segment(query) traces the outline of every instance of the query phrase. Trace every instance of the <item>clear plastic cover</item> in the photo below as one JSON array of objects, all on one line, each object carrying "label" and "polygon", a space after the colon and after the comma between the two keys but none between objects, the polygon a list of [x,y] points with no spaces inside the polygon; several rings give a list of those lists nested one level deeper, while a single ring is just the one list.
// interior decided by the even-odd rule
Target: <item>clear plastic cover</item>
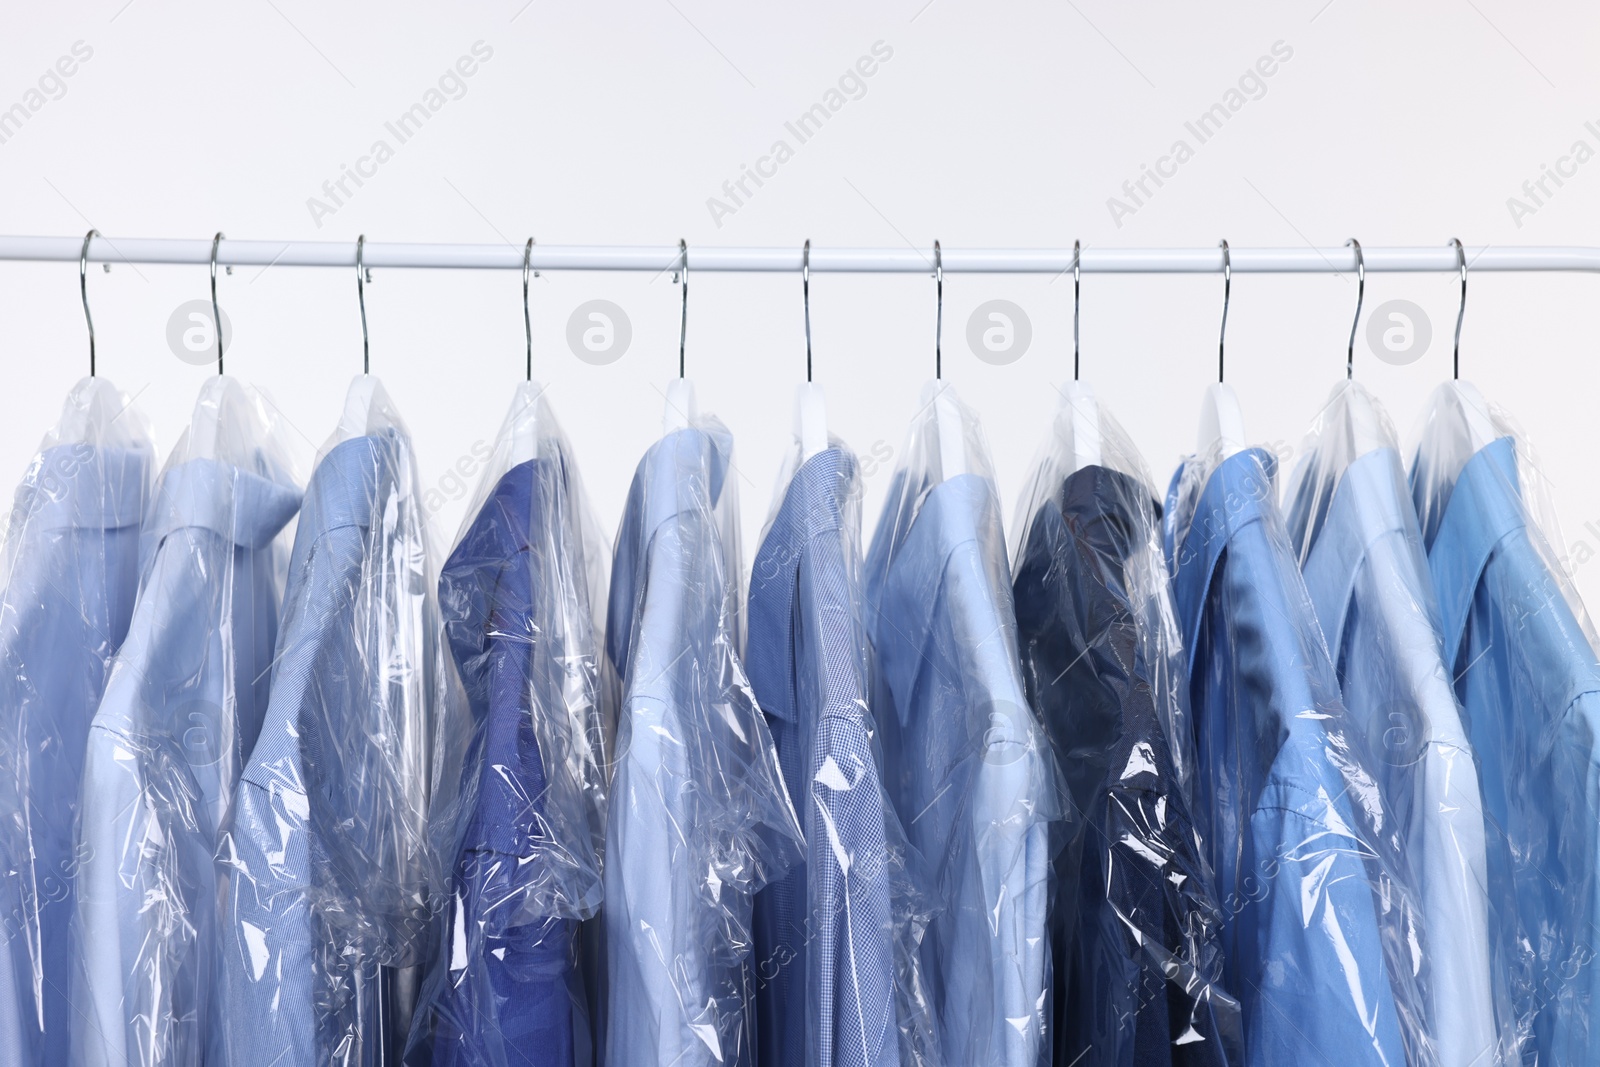
[{"label": "clear plastic cover", "polygon": [[453,858],[452,888],[439,956],[424,989],[410,1044],[409,1062],[514,1067],[533,1061],[553,1067],[580,1067],[594,1062],[580,926],[600,909],[606,788],[605,761],[615,717],[615,676],[601,653],[607,551],[589,511],[569,446],[535,383],[520,384],[455,547],[441,571],[439,600],[444,630],[470,708],[472,737],[458,796],[438,798],[433,822],[447,834],[446,854]]},{"label": "clear plastic cover", "polygon": [[1347,380],[1338,384],[1310,430],[1289,493],[1288,528],[1335,667],[1349,719],[1376,758],[1370,766],[1395,817],[1411,863],[1428,938],[1425,959],[1430,978],[1432,1028],[1441,1065],[1460,1067],[1520,1062],[1508,970],[1491,963],[1489,929],[1510,902],[1490,900],[1485,841],[1494,828],[1486,816],[1476,760],[1442,655],[1439,614],[1419,528],[1392,426],[1376,400],[1359,384]]},{"label": "clear plastic cover", "polygon": [[603,917],[607,965],[604,1062],[632,1067],[748,1064],[754,1055],[755,962],[752,956],[752,897],[802,858],[803,839],[770,736],[741,664],[738,516],[729,433],[713,418],[697,418],[652,445],[634,477],[616,544],[608,613],[607,652],[624,686],[608,815]]},{"label": "clear plastic cover", "polygon": [[1190,706],[1196,742],[1197,826],[1216,875],[1223,911],[1224,983],[1242,1002],[1248,1063],[1435,1064],[1437,1060],[1429,1019],[1422,922],[1399,823],[1379,783],[1365,733],[1342,705],[1337,678],[1278,505],[1275,458],[1263,448],[1224,453],[1186,459],[1171,483],[1163,525],[1177,617],[1188,658]]},{"label": "clear plastic cover", "polygon": [[1600,1063],[1600,1026],[1592,1016],[1600,1001],[1600,966],[1595,961],[1600,912],[1595,873],[1600,851],[1600,677],[1594,636],[1574,588],[1550,547],[1559,543],[1544,482],[1525,440],[1506,414],[1490,406],[1467,383],[1451,382],[1437,389],[1424,416],[1409,476],[1439,603],[1445,661],[1479,765],[1488,826],[1487,883],[1492,906],[1487,944],[1492,970],[1509,977],[1520,1063]]},{"label": "clear plastic cover", "polygon": [[866,562],[868,631],[877,661],[872,706],[883,739],[888,789],[912,844],[928,866],[935,914],[923,940],[922,963],[943,1057],[947,1063],[1033,1067],[1050,1059],[1050,954],[1047,925],[1052,879],[1052,822],[1065,817],[1064,789],[1045,731],[1028,700],[1021,677],[1011,585],[995,487],[978,421],[948,386],[934,385],[914,421]]},{"label": "clear plastic cover", "polygon": [[222,981],[228,1063],[277,1067],[396,1062],[406,1039],[422,973],[437,943],[434,918],[449,900],[448,875],[453,857],[441,856],[428,822],[432,798],[457,796],[461,757],[472,732],[445,661],[414,456],[409,436],[376,380],[362,376],[353,384],[344,419],[308,483],[290,561],[265,720],[239,781],[232,823],[218,849],[223,878]]},{"label": "clear plastic cover", "polygon": [[884,785],[882,753],[869,700],[870,679],[861,582],[861,474],[855,455],[839,440],[807,459],[796,439],[754,562],[749,600],[748,667],[754,690],[771,730],[791,799],[803,823],[807,847],[804,861],[757,896],[755,907],[758,1063],[775,1067],[858,1064],[867,1067],[919,1067],[939,1064],[936,1018],[919,958],[930,898]]},{"label": "clear plastic cover", "polygon": [[139,581],[139,528],[149,501],[155,458],[146,425],[125,395],[103,377],[80,380],[66,399],[59,423],[44,439],[16,491],[5,529],[4,592],[0,597],[0,848],[0,913],[5,917],[0,966],[0,1063],[67,1063],[72,1029],[70,927],[75,908],[75,884],[82,861],[75,838],[85,747],[113,660],[128,631]]},{"label": "clear plastic cover", "polygon": [[203,386],[191,420],[162,471],[141,532],[141,580],[131,624],[87,737],[78,837],[77,899],[73,943],[74,1063],[95,1067],[202,1064],[226,1023],[215,995],[218,970],[217,886],[213,858],[244,762],[253,747],[266,710],[287,538],[281,535],[300,507],[301,492],[282,427],[264,398],[230,378],[213,376]]},{"label": "clear plastic cover", "polygon": [[[1224,916],[1193,812],[1194,745],[1187,708],[1187,681],[1162,552],[1157,494],[1138,452],[1108,411],[1097,405],[1087,421],[1081,400],[1062,405],[1020,500],[1014,587],[1022,666],[1029,698],[1044,720],[1070,792],[1073,818],[1057,825],[1064,842],[1055,862],[1057,891],[1049,928],[1054,975],[1054,1063],[1087,1067],[1155,1063],[1244,1064],[1241,1004],[1223,982],[1222,935]],[[1097,447],[1085,450],[1083,434],[1097,435]],[[1100,461],[1078,465],[1086,450]]]}]

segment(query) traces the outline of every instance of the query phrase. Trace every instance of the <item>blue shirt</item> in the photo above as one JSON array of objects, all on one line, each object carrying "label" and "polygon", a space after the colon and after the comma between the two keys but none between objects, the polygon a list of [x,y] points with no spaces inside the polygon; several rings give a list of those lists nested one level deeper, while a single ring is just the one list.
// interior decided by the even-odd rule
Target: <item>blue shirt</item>
[{"label": "blue shirt", "polygon": [[280,481],[210,459],[192,459],[163,473],[143,533],[146,570],[130,628],[89,733],[83,786],[75,954],[75,1063],[99,1066],[199,1064],[224,1023],[215,1012],[216,892],[213,857],[240,769],[254,743],[267,702],[278,610],[274,540],[299,507],[299,492],[285,474]]},{"label": "blue shirt", "polygon": [[1410,972],[1414,908],[1399,870],[1403,858],[1392,822],[1339,697],[1334,671],[1276,506],[1275,459],[1253,448],[1227,457],[1210,469],[1192,459],[1175,474],[1165,515],[1167,552],[1174,575],[1175,610],[1189,656],[1190,700],[1197,741],[1197,790],[1201,834],[1210,852],[1227,920],[1224,926],[1225,983],[1243,1002],[1249,1063],[1265,1064],[1314,1062],[1397,1066],[1428,1055],[1422,1002]]},{"label": "blue shirt", "polygon": [[1064,825],[1050,928],[1054,981],[1054,1062],[1082,1067],[1222,1067],[1244,1064],[1240,1002],[1222,985],[1222,912],[1192,816],[1192,800],[1180,767],[1192,767],[1187,729],[1165,568],[1160,556],[1154,494],[1144,483],[1108,467],[1088,465],[1050,487],[1029,521],[1014,581],[1023,674],[1031,701],[1040,709],[1069,788],[1076,818]]},{"label": "blue shirt", "polygon": [[139,526],[148,498],[153,459],[149,447],[100,447],[81,441],[47,447],[37,455],[16,492],[6,547],[9,569],[0,611],[0,727],[4,758],[0,784],[0,887],[4,924],[0,955],[0,1063],[66,1063],[70,1040],[70,927],[78,862],[74,837],[85,743],[114,656],[128,631],[139,577]]},{"label": "blue shirt", "polygon": [[1600,918],[1596,889],[1597,837],[1600,831],[1600,670],[1592,643],[1563,593],[1562,581],[1547,565],[1521,493],[1514,440],[1505,436],[1478,450],[1451,485],[1423,486],[1413,470],[1417,507],[1441,515],[1428,548],[1428,561],[1440,600],[1445,654],[1480,766],[1484,799],[1494,832],[1488,852],[1490,901],[1516,903],[1500,909],[1490,939],[1492,966],[1511,976],[1524,1040],[1523,1056],[1554,1064],[1600,1063],[1600,1030],[1591,1017],[1600,1000],[1600,967],[1594,961]]},{"label": "blue shirt", "polygon": [[898,969],[915,966],[916,940],[897,889],[907,878],[904,832],[886,797],[868,697],[868,669],[860,587],[859,474],[854,456],[834,446],[804,461],[792,478],[755,558],[749,605],[749,670],[753,688],[770,726],[792,802],[804,822],[806,861],[759,894],[755,903],[759,1064],[770,1067],[894,1067],[902,1062],[902,1033],[909,1046],[906,1062],[932,1039],[932,1021],[915,1001],[920,983]]},{"label": "blue shirt", "polygon": [[608,818],[603,917],[607,950],[605,1063],[635,1067],[746,1067],[753,1063],[754,972],[750,936],[752,896],[799,861],[802,838],[766,724],[751,694],[739,657],[737,507],[731,476],[731,439],[719,422],[708,420],[671,433],[650,448],[632,482],[615,551],[606,648],[622,679],[624,693]]},{"label": "blue shirt", "polygon": [[595,728],[600,714],[599,636],[593,628],[580,508],[563,453],[517,464],[501,477],[441,572],[439,601],[446,637],[466,690],[475,732],[458,812],[459,834],[441,967],[425,992],[419,1027],[431,1031],[433,1066],[539,1064],[570,1066],[592,1062],[587,1006],[578,964],[578,926],[600,907],[604,796]]},{"label": "blue shirt", "polygon": [[935,915],[923,939],[922,962],[944,1057],[951,1063],[1030,1067],[1048,1055],[1048,901],[1051,853],[1050,822],[1062,815],[1059,781],[1045,735],[1022,688],[1010,581],[994,485],[987,477],[967,472],[927,487],[900,471],[896,475],[866,563],[868,624],[880,674],[872,706],[883,738],[889,790],[912,844],[936,874]]},{"label": "blue shirt", "polygon": [[375,1067],[398,1062],[414,1003],[419,969],[430,947],[428,914],[433,876],[428,837],[428,798],[439,742],[460,731],[438,700],[438,635],[409,439],[396,430],[344,440],[325,455],[308,485],[290,562],[270,701],[258,740],[239,782],[233,827],[218,849],[226,871],[223,965],[230,1064],[269,1067]]},{"label": "blue shirt", "polygon": [[[1437,607],[1399,454],[1391,447],[1375,448],[1339,466],[1337,440],[1306,458],[1312,464],[1289,511],[1289,528],[1295,542],[1310,544],[1302,570],[1335,665],[1352,728],[1365,735],[1380,789],[1398,820],[1417,882],[1427,940],[1424,950],[1432,1023],[1441,1066],[1470,1067],[1501,1062],[1513,1048],[1506,972],[1490,968],[1485,815],[1476,762],[1441,655]],[[1333,492],[1318,515],[1317,499],[1330,484]]]}]

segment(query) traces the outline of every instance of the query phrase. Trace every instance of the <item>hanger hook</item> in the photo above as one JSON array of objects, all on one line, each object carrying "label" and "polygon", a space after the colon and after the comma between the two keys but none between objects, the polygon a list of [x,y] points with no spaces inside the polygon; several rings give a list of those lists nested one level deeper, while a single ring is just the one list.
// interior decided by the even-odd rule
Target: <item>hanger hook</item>
[{"label": "hanger hook", "polygon": [[943,282],[942,261],[942,253],[940,243],[936,238],[933,245],[934,259],[934,275],[936,282],[937,305],[936,310],[936,380],[942,380],[942,286]]},{"label": "hanger hook", "polygon": [[218,375],[223,375],[223,352],[224,340],[222,322],[217,297],[217,261],[220,242],[224,237],[224,232],[218,231],[214,237],[210,260],[210,279],[211,299],[213,310],[213,326],[216,332]]},{"label": "hanger hook", "polygon": [[370,280],[370,274],[364,266],[364,234],[360,234],[356,244],[356,261],[358,288],[358,297],[363,337],[363,375],[370,374],[370,363],[368,329],[364,298],[364,285],[366,280]]},{"label": "hanger hook", "polygon": [[689,270],[687,246],[686,241],[680,237],[680,270],[681,292],[679,374],[681,380],[685,377],[685,353],[687,310],[687,298],[689,279]]},{"label": "hanger hook", "polygon": [[1218,243],[1222,251],[1224,280],[1224,299],[1219,336],[1218,362],[1219,384],[1225,380],[1224,373],[1225,336],[1231,293],[1231,257],[1228,241],[1224,239]]},{"label": "hanger hook", "polygon": [[1079,381],[1079,332],[1081,275],[1080,271],[1081,245],[1080,240],[1075,240],[1074,245],[1073,271],[1074,287],[1073,330],[1074,352],[1074,381]]},{"label": "hanger hook", "polygon": [[529,286],[531,253],[536,240],[531,236],[525,245],[522,278],[523,300],[526,343],[526,377],[528,381],[532,381],[532,352],[531,319],[529,305]]},{"label": "hanger hook", "polygon": [[1453,378],[1459,381],[1459,346],[1466,301],[1468,268],[1463,246],[1459,238],[1452,238],[1451,243],[1456,248],[1461,285],[1461,296],[1454,336]]},{"label": "hanger hook", "polygon": [[1347,380],[1353,380],[1353,348],[1360,320],[1364,297],[1364,255],[1359,240],[1352,238],[1346,242],[1346,247],[1353,247],[1355,251],[1358,279],[1358,300],[1347,347]]},{"label": "hanger hook", "polygon": [[809,298],[809,256],[811,243],[808,237],[803,246],[802,257],[802,275],[804,320],[806,347],[806,359],[807,381],[809,385],[812,381],[812,349]]},{"label": "hanger hook", "polygon": [[97,229],[90,229],[85,236],[80,257],[80,289],[89,338],[89,377],[96,376],[96,352],[95,331],[87,295],[86,277],[88,252],[93,238],[101,236]]}]

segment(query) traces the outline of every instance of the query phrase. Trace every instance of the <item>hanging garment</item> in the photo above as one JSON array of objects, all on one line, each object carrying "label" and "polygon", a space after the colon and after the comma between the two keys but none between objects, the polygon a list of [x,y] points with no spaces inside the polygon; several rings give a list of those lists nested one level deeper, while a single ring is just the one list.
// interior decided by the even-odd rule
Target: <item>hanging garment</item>
[{"label": "hanging garment", "polygon": [[1224,981],[1242,1000],[1250,1064],[1418,1065],[1436,1063],[1414,949],[1422,936],[1394,820],[1368,767],[1371,759],[1340,701],[1336,678],[1277,506],[1276,460],[1261,448],[1191,459],[1178,469],[1169,492],[1163,528],[1178,620],[1188,654],[1191,706],[1197,743],[1197,813],[1224,907]]},{"label": "hanging garment", "polygon": [[1050,823],[1063,815],[1062,788],[1046,738],[1024,692],[1019,667],[1014,611],[996,492],[976,418],[942,385],[915,421],[866,562],[868,627],[880,670],[872,705],[884,743],[889,790],[912,844],[935,873],[934,906],[939,909],[923,942],[922,961],[947,1063],[1025,1067],[1048,1062]]},{"label": "hanging garment", "polygon": [[1575,592],[1548,549],[1539,477],[1515,431],[1500,412],[1485,412],[1471,387],[1450,382],[1434,394],[1410,474],[1441,611],[1446,660],[1480,766],[1483,796],[1492,829],[1488,851],[1488,897],[1499,906],[1491,915],[1490,968],[1511,976],[1524,1062],[1571,1064],[1600,1062],[1600,1028],[1591,1017],[1600,1000],[1600,965],[1593,962],[1600,912],[1595,869],[1600,853],[1600,670],[1594,636]]},{"label": "hanging garment", "polygon": [[227,1025],[215,999],[219,952],[214,854],[244,761],[253,747],[266,709],[286,545],[277,537],[299,508],[300,496],[288,454],[265,400],[228,377],[214,376],[203,386],[190,426],[167,462],[142,531],[143,574],[129,634],[117,658],[88,738],[78,844],[80,866],[74,939],[74,1062],[89,1067],[200,1067]]},{"label": "hanging garment", "polygon": [[86,740],[113,659],[128,630],[138,584],[139,526],[149,499],[154,456],[146,427],[126,396],[103,378],[80,380],[66,399],[59,424],[46,437],[18,487],[6,526],[3,594],[0,598],[0,855],[0,913],[5,917],[0,952],[0,1061],[11,1065],[67,1063],[71,1031],[69,934],[79,863],[74,837]]},{"label": "hanging garment", "polygon": [[792,803],[804,823],[806,860],[758,895],[755,904],[758,1063],[765,1067],[897,1067],[937,1063],[935,1021],[916,962],[927,902],[914,883],[903,830],[883,788],[881,755],[868,702],[868,657],[861,598],[860,472],[854,455],[836,441],[802,463],[798,441],[754,564],[749,603],[749,672],[756,697],[767,717]]},{"label": "hanging garment", "polygon": [[232,827],[218,848],[225,871],[224,988],[229,1064],[268,1067],[375,1067],[398,1062],[416,998],[419,970],[432,948],[431,921],[446,865],[429,845],[430,794],[453,795],[452,762],[470,731],[447,686],[411,440],[374,378],[355,381],[340,433],[329,443],[308,484],[290,561],[269,704],[259,737],[240,779]]},{"label": "hanging garment", "polygon": [[580,924],[600,908],[605,799],[605,743],[614,725],[614,678],[602,657],[595,610],[603,605],[604,548],[596,533],[567,444],[535,384],[520,385],[457,546],[441,572],[439,602],[446,637],[465,687],[474,731],[459,795],[435,821],[453,826],[454,875],[441,952],[425,987],[412,1036],[410,1059],[440,1067],[583,1067],[594,1062],[589,1017],[578,953]]},{"label": "hanging garment", "polygon": [[609,811],[603,911],[607,958],[605,1063],[641,1067],[749,1067],[753,1062],[755,973],[751,952],[751,897],[790,868],[801,856],[802,838],[772,742],[740,663],[737,512],[729,433],[718,421],[706,417],[665,435],[647,452],[633,480],[616,546],[608,615],[607,651],[622,680],[623,694]]},{"label": "hanging garment", "polygon": [[1442,1067],[1481,1067],[1518,1062],[1509,988],[1504,971],[1490,966],[1485,814],[1475,759],[1441,655],[1438,614],[1415,513],[1390,422],[1363,387],[1350,381],[1339,383],[1313,426],[1289,495],[1288,530],[1301,558],[1304,577],[1331,654],[1352,729],[1364,735],[1379,789],[1395,816],[1408,853],[1428,938],[1423,959],[1429,972],[1432,1029]]},{"label": "hanging garment", "polygon": [[1074,818],[1060,825],[1066,843],[1055,859],[1056,890],[1049,931],[1054,977],[1054,1063],[1084,1067],[1244,1065],[1240,1003],[1222,984],[1221,934],[1224,917],[1192,814],[1194,760],[1181,655],[1160,541],[1155,491],[1131,442],[1109,413],[1096,407],[1100,463],[1076,467],[1072,445],[1073,410],[1062,409],[1023,495],[1014,587],[1023,676],[1030,700],[1044,720],[1070,793]]}]

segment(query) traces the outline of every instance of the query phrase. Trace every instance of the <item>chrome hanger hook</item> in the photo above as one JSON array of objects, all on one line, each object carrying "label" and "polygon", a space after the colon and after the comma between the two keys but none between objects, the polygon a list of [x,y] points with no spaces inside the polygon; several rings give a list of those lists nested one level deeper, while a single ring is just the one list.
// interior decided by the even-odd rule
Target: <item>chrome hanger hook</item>
[{"label": "chrome hanger hook", "polygon": [[802,276],[804,320],[806,348],[806,358],[807,384],[812,383],[812,346],[809,301],[809,256],[811,243],[808,238],[803,245],[802,258]]},{"label": "chrome hanger hook", "polygon": [[[213,326],[216,332],[218,376],[223,374],[224,334],[217,297],[217,261],[220,242],[224,237],[223,231],[218,231],[214,237],[210,260],[210,287],[213,312]],[[231,275],[231,266],[227,269]]]},{"label": "chrome hanger hook", "polygon": [[1354,248],[1355,252],[1358,276],[1358,300],[1347,347],[1347,380],[1353,380],[1353,348],[1359,325],[1364,298],[1364,255],[1358,239],[1352,238],[1346,242],[1346,246]]},{"label": "chrome hanger hook", "polygon": [[1219,242],[1222,251],[1224,280],[1224,302],[1219,333],[1218,368],[1219,384],[1225,380],[1224,375],[1225,336],[1231,293],[1231,259],[1229,245],[1225,238]]},{"label": "chrome hanger hook", "polygon": [[1457,252],[1461,286],[1461,296],[1454,336],[1453,379],[1459,381],[1459,347],[1467,293],[1468,267],[1462,243],[1457,237],[1450,240]]},{"label": "chrome hanger hook", "polygon": [[526,343],[526,379],[532,382],[532,349],[531,318],[529,304],[529,286],[531,253],[536,240],[530,236],[525,246],[522,276],[523,302]]},{"label": "chrome hanger hook", "polygon": [[1073,331],[1074,351],[1074,361],[1073,365],[1075,382],[1079,381],[1079,331],[1081,280],[1080,266],[1081,252],[1081,242],[1075,239],[1074,246],[1073,271],[1074,283]]},{"label": "chrome hanger hook", "polygon": [[364,298],[364,284],[370,277],[370,273],[364,266],[364,234],[358,236],[356,247],[356,263],[358,287],[358,293],[363,339],[363,375],[370,374],[370,356],[367,319]]},{"label": "chrome hanger hook", "polygon": [[933,246],[937,301],[936,312],[936,380],[942,380],[942,288],[943,280],[941,243],[936,239]]},{"label": "chrome hanger hook", "polygon": [[687,245],[684,239],[680,238],[680,277],[682,294],[680,316],[680,332],[679,375],[682,380],[685,376],[685,353],[687,310],[687,297],[689,281],[689,268],[687,256]]},{"label": "chrome hanger hook", "polygon": [[[89,337],[89,377],[96,376],[96,344],[95,331],[87,295],[86,275],[88,253],[92,239],[101,236],[97,229],[90,229],[84,239],[80,256],[80,290]],[[109,262],[105,265],[109,271]]]}]

